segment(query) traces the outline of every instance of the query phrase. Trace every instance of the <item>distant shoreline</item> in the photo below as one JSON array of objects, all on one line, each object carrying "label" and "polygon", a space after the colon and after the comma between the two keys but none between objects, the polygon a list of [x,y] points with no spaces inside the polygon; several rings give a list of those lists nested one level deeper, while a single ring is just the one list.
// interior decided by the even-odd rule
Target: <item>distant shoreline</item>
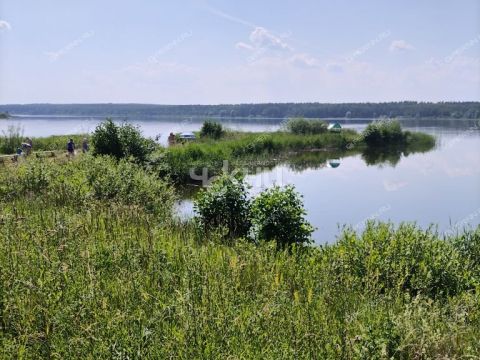
[{"label": "distant shoreline", "polygon": [[[277,118],[256,116],[258,117],[222,117],[218,116],[188,115],[132,115],[131,119],[153,120],[152,121],[158,120],[161,121],[175,119],[183,120],[188,119],[194,122],[203,122],[206,118],[221,121],[255,121],[255,120],[271,122],[281,122],[292,117]],[[33,118],[55,120],[55,119],[62,120],[67,118],[76,119],[100,119],[111,118],[115,120],[130,120],[128,115],[116,115],[100,114],[96,115],[46,114],[37,115],[33,114],[10,114],[7,118],[0,118],[1,119],[12,119]],[[400,116],[392,118],[401,121],[454,121],[475,122],[479,119],[470,118],[436,117],[409,117]],[[328,121],[337,121],[343,123],[368,122],[383,119],[385,117],[362,117],[356,118],[334,117],[307,117],[303,116],[302,118],[309,119],[320,119]]]},{"label": "distant shoreline", "polygon": [[141,118],[154,117],[174,117],[251,120],[275,120],[296,117],[347,120],[370,120],[383,117],[402,119],[452,119],[480,119],[480,102],[447,102],[435,103],[413,102],[392,102],[388,103],[275,103],[251,104],[199,105],[161,105],[139,104],[16,104],[0,105],[0,113],[8,113],[14,116],[85,117]]}]

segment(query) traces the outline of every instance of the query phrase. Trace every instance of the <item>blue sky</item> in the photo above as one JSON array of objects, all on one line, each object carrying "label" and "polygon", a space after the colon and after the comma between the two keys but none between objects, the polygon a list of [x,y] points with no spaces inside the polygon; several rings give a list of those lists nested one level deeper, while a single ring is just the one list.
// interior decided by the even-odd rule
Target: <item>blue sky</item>
[{"label": "blue sky", "polygon": [[69,103],[127,102],[169,104],[203,104],[261,102],[349,102],[413,100],[423,101],[480,100],[480,0],[337,1],[291,0],[202,1],[198,0],[161,1],[145,0],[128,1],[98,0],[69,1],[53,0],[0,0],[0,103],[29,103],[36,102]]}]

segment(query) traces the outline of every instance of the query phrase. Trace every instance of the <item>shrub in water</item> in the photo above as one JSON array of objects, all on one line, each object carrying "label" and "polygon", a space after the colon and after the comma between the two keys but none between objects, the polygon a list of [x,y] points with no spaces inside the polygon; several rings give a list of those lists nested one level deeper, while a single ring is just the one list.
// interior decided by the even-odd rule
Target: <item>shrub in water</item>
[{"label": "shrub in water", "polygon": [[370,123],[366,128],[363,133],[363,137],[367,145],[399,144],[405,142],[405,134],[402,130],[400,123],[397,121],[389,121],[384,120],[380,121],[375,121]]},{"label": "shrub in water", "polygon": [[230,238],[246,236],[250,228],[249,214],[250,208],[250,203],[247,197],[247,193],[246,186],[243,181],[224,174],[217,179],[208,189],[201,191],[194,203],[194,206],[198,221],[206,231],[210,231],[214,229],[224,227],[227,232],[226,236]]},{"label": "shrub in water", "polygon": [[251,213],[253,223],[257,239],[262,240],[276,240],[278,245],[282,247],[292,244],[301,244],[311,242],[311,235],[314,229],[310,223],[305,218],[306,212],[303,205],[302,199],[300,194],[296,192],[293,186],[287,186],[283,188],[276,186],[263,192],[253,201]]}]

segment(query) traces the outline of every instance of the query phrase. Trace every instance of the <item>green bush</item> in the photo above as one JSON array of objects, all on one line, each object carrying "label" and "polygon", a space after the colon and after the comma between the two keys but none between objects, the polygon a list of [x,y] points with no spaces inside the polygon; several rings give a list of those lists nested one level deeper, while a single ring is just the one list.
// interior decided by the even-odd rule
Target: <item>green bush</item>
[{"label": "green bush", "polygon": [[328,124],[321,120],[307,120],[303,118],[294,118],[289,120],[286,125],[287,130],[295,134],[308,135],[314,134],[318,134],[326,132],[328,128]]},{"label": "green bush", "polygon": [[251,216],[256,238],[259,240],[275,240],[280,247],[285,247],[292,244],[303,244],[311,241],[311,235],[314,230],[310,223],[306,221],[305,217],[306,213],[302,203],[301,195],[296,192],[293,186],[287,186],[283,189],[278,186],[274,186],[258,195],[254,200],[252,204]]},{"label": "green bush", "polygon": [[213,121],[208,120],[204,122],[200,131],[200,137],[206,137],[210,138],[217,139],[221,138],[224,134],[225,132],[221,124]]},{"label": "green bush", "polygon": [[250,202],[247,197],[246,185],[242,180],[223,174],[214,181],[210,187],[200,192],[197,197],[194,203],[194,207],[196,214],[196,219],[207,233],[215,229],[223,228],[226,232],[225,236],[229,238],[246,236],[250,228],[249,214],[250,208]]},{"label": "green bush", "polygon": [[118,159],[131,157],[138,162],[144,162],[150,153],[155,149],[155,145],[153,141],[143,137],[138,127],[124,122],[120,125],[115,124],[111,119],[110,118],[98,125],[92,135],[92,143],[95,155],[107,155],[112,156]]},{"label": "green bush", "polygon": [[376,121],[369,123],[363,133],[363,137],[366,144],[370,146],[375,146],[393,144],[400,144],[405,143],[405,139],[406,135],[402,130],[401,126],[399,122],[395,120],[382,120],[380,121]]},{"label": "green bush", "polygon": [[139,206],[143,208],[147,211],[159,215],[165,216],[171,212],[174,200],[173,189],[166,183],[155,176],[148,173],[138,165],[130,163],[125,159],[120,160],[117,164],[107,157],[100,157],[89,161],[86,170],[86,177],[88,185],[91,187],[91,194],[98,200],[113,201],[123,204]]}]

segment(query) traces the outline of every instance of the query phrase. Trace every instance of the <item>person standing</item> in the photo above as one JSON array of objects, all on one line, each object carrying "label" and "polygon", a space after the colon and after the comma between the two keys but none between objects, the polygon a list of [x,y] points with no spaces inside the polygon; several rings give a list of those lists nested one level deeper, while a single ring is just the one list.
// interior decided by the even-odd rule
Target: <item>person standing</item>
[{"label": "person standing", "polygon": [[174,136],[173,132],[171,132],[168,138],[168,142],[169,146],[173,146],[175,143],[175,134]]},{"label": "person standing", "polygon": [[73,140],[74,139],[70,139],[68,143],[67,144],[67,149],[69,157],[74,156],[75,152],[75,144]]},{"label": "person standing", "polygon": [[32,153],[33,149],[33,142],[31,138],[29,137],[27,137],[26,140],[26,145],[27,143],[26,150],[26,155],[30,155]]},{"label": "person standing", "polygon": [[89,146],[87,138],[84,138],[82,144],[82,151],[83,153],[87,153],[89,150]]}]

